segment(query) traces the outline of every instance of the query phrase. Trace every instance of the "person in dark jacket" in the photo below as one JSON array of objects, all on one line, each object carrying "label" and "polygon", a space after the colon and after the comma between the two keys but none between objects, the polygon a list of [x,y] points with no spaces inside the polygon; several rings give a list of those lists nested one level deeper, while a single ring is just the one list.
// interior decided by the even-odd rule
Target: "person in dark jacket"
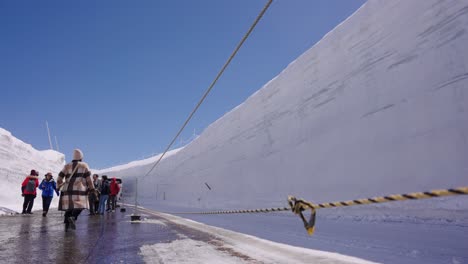
[{"label": "person in dark jacket", "polygon": [[36,188],[37,188],[39,184],[38,177],[39,173],[35,170],[31,170],[30,175],[25,178],[25,179],[22,183],[22,195],[24,196],[24,200],[22,214],[32,214],[32,208],[37,194],[36,192]]},{"label": "person in dark jacket", "polygon": [[108,179],[106,175],[103,175],[102,178],[101,182],[101,186],[99,202],[99,206],[98,213],[102,215],[103,215],[106,209],[106,204],[109,197],[110,189],[110,185]]},{"label": "person in dark jacket", "polygon": [[88,192],[95,192],[94,185],[91,179],[91,173],[87,164],[82,162],[83,154],[80,149],[75,149],[73,153],[73,160],[64,166],[58,177],[57,183],[61,192],[59,200],[59,211],[65,211],[64,221],[65,225],[65,231],[68,231],[69,228],[76,229],[75,222],[83,209],[88,209]]},{"label": "person in dark jacket", "polygon": [[51,200],[52,202],[54,191],[58,197],[59,193],[56,187],[56,182],[54,181],[52,173],[48,172],[45,176],[45,179],[43,179],[39,186],[39,188],[42,192],[43,210],[43,216],[44,218],[47,214],[51,203]]},{"label": "person in dark jacket", "polygon": [[88,196],[89,200],[89,207],[90,215],[94,215],[98,213],[99,203],[99,192],[101,184],[101,182],[99,179],[99,175],[94,173],[92,177],[93,179],[94,188],[98,191],[96,192],[89,192]]}]

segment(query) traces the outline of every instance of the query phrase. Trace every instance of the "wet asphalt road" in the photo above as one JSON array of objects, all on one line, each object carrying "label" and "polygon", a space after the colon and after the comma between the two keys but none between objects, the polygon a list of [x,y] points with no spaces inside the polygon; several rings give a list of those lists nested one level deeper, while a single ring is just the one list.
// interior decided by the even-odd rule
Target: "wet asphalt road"
[{"label": "wet asphalt road", "polygon": [[[177,226],[155,224],[149,224],[145,221],[133,224],[130,220],[130,215],[134,211],[120,212],[108,213],[104,215],[88,216],[88,211],[83,211],[76,223],[76,229],[65,232],[62,213],[52,208],[47,217],[42,217],[41,212],[36,212],[32,215],[17,215],[0,217],[0,263],[128,263],[144,263],[142,258],[139,254],[141,245],[170,242],[176,239],[180,233],[189,233],[191,231]],[[145,218],[158,220],[157,216],[141,214]]]}]

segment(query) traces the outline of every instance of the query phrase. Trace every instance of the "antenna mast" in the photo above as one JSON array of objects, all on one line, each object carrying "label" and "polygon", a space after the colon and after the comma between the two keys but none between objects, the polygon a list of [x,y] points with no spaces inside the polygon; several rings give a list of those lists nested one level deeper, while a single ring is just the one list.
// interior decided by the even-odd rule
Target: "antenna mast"
[{"label": "antenna mast", "polygon": [[56,136],[53,137],[55,137],[56,149],[57,151],[61,151],[59,149],[58,141]]},{"label": "antenna mast", "polygon": [[50,146],[50,150],[51,148],[53,151],[53,147],[51,139],[50,132],[47,120],[46,123],[46,125],[47,129],[49,142]]}]

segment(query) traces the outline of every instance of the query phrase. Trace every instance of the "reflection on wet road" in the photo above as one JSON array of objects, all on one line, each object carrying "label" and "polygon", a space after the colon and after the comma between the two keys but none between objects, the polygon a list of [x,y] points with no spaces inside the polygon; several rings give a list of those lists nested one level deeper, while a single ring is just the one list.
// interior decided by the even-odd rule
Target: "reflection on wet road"
[{"label": "reflection on wet road", "polygon": [[[4,216],[0,217],[0,262],[5,263],[128,263],[143,263],[143,258],[139,255],[140,247],[146,244],[155,244],[161,242],[169,242],[178,238],[177,232],[161,222],[155,221],[144,221],[140,223],[130,223],[130,213],[116,212],[107,214],[103,216],[88,216],[85,210],[79,218],[76,230],[64,231],[62,213],[52,210],[45,218],[39,213],[31,215],[24,215]],[[151,216],[152,220],[158,217]]]}]

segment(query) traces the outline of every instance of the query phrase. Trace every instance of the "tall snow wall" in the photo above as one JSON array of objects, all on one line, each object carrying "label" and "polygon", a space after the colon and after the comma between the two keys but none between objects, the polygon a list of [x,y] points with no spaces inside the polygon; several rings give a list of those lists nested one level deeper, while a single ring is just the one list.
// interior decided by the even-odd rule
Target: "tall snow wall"
[{"label": "tall snow wall", "polygon": [[[51,172],[57,177],[58,173],[62,168],[66,159],[63,154],[52,150],[48,150],[40,151],[35,149],[30,145],[16,138],[7,130],[0,128],[0,177],[2,180],[0,187],[0,207],[4,207],[16,211],[21,211],[22,207],[23,199],[21,195],[21,184],[25,178],[33,168],[40,173],[40,181],[47,172]],[[37,199],[33,209],[40,209],[40,203]],[[40,201],[40,191],[38,191],[38,196]],[[0,209],[0,214],[3,212]]]},{"label": "tall snow wall", "polygon": [[370,0],[354,14],[293,62],[281,73],[240,105],[209,126],[199,137],[177,153],[167,158],[147,177],[141,177],[150,169],[148,165],[106,172],[121,177],[128,177],[129,186],[138,175],[141,200],[187,207],[216,208],[284,206],[287,195],[291,194],[318,202],[344,200],[396,193],[401,193],[468,185],[468,2],[447,0]]}]

